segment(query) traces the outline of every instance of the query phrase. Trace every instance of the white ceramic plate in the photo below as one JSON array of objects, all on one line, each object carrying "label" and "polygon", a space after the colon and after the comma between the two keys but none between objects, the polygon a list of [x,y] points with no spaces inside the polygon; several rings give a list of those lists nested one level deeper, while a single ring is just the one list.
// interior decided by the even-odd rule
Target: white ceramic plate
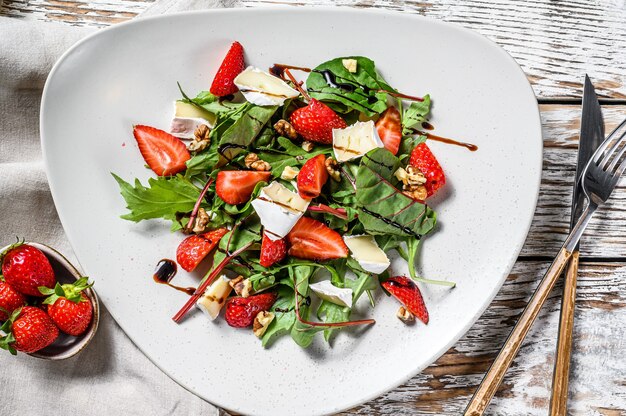
[{"label": "white ceramic plate", "polygon": [[[49,77],[42,102],[41,130],[44,155],[52,192],[62,223],[85,272],[94,279],[102,301],[129,336],[159,367],[187,389],[224,408],[246,414],[287,415],[326,414],[353,407],[398,386],[437,359],[467,331],[496,295],[523,245],[535,208],[540,178],[542,155],[541,129],[536,100],[523,73],[510,56],[489,40],[461,27],[406,14],[338,9],[285,8],[207,11],[138,20],[100,31],[77,44],[59,60]],[[198,312],[177,326],[170,318],[186,300],[186,295],[153,283],[152,274],[157,260],[174,256],[181,234],[170,234],[167,224],[157,221],[135,224],[119,219],[126,206],[109,171],[128,179],[150,177],[131,134],[133,124],[139,123],[168,128],[173,99],[178,99],[177,80],[190,94],[208,88],[218,64],[233,39],[245,45],[247,62],[265,68],[276,62],[311,66],[342,55],[364,55],[374,59],[387,81],[400,90],[414,94],[430,93],[434,100],[432,121],[437,134],[470,141],[480,146],[477,152],[438,143],[429,144],[446,170],[448,190],[433,202],[440,220],[438,231],[424,242],[420,268],[423,276],[457,281],[456,290],[422,286],[431,318],[429,325],[404,326],[395,316],[397,301],[381,298],[373,314],[377,323],[359,336],[347,331],[338,335],[331,349],[320,336],[309,350],[302,350],[286,337],[265,351],[250,331],[231,329],[221,320],[213,324]],[[182,273],[175,279],[177,284],[196,284],[198,277]],[[395,261],[394,272],[406,272],[402,262]]]}]

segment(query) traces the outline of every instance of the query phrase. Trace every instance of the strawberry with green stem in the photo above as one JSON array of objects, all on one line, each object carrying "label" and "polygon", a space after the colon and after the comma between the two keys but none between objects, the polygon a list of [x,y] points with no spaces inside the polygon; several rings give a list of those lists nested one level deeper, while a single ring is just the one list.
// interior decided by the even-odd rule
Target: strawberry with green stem
[{"label": "strawberry with green stem", "polygon": [[53,269],[47,257],[42,251],[35,247],[21,242],[17,242],[7,248],[4,252],[0,254],[0,260],[2,272],[5,281],[14,289],[24,295],[35,296],[42,296],[37,287],[44,286],[50,288],[54,287],[56,281]]},{"label": "strawberry with green stem", "polygon": [[93,314],[93,308],[90,300],[85,296],[84,291],[93,285],[93,283],[89,284],[87,277],[82,277],[72,284],[63,284],[57,283],[53,290],[44,286],[40,288],[41,293],[48,296],[43,303],[48,305],[48,314],[60,330],[69,335],[77,336],[83,334],[87,329],[91,321]]},{"label": "strawberry with green stem", "polygon": [[0,337],[0,348],[7,350],[15,356],[17,350],[26,353],[32,353],[40,350],[52,344],[57,338],[59,334],[59,330],[48,314],[41,309],[30,306],[25,306],[14,311],[9,318],[0,328],[0,330],[4,335]]}]

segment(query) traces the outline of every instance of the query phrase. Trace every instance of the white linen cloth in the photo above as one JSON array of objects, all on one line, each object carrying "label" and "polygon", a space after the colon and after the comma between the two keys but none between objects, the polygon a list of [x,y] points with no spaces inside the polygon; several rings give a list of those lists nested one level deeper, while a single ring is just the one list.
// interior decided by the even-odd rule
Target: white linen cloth
[{"label": "white linen cloth", "polygon": [[[100,325],[96,337],[86,349],[77,356],[63,361],[48,361],[36,359],[23,354],[14,357],[0,350],[0,415],[44,415],[63,414],[86,415],[221,415],[220,410],[189,392],[170,379],[145,357],[129,339],[111,317],[106,308],[102,307]],[[0,17],[0,247],[10,244],[18,237],[51,245],[75,262],[75,257],[62,229],[49,191],[41,155],[39,135],[39,108],[42,89],[49,71],[58,57],[75,42],[96,29],[74,27],[60,24]],[[157,0],[142,16],[147,16],[186,10],[235,6],[236,0]]]}]

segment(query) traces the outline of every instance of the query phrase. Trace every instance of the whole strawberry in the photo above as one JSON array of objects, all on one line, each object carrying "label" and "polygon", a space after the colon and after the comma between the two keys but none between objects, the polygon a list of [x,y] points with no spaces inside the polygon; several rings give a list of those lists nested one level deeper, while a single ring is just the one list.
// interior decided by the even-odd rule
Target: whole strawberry
[{"label": "whole strawberry", "polygon": [[18,292],[6,282],[0,280],[0,321],[6,321],[12,313],[12,312],[26,304],[26,300],[23,295]]},{"label": "whole strawberry", "polygon": [[24,295],[37,296],[42,296],[38,289],[42,286],[50,288],[54,287],[56,281],[52,267],[44,253],[35,247],[21,243],[16,243],[7,249],[0,257],[2,264],[2,273],[6,282],[10,284],[13,288]]},{"label": "whole strawberry", "polygon": [[15,311],[0,329],[5,335],[0,340],[0,348],[7,350],[16,355],[16,350],[26,353],[32,353],[41,350],[54,342],[59,335],[59,331],[50,317],[42,310],[38,308],[30,306],[26,306]]},{"label": "whole strawberry", "polygon": [[48,314],[59,329],[66,334],[76,336],[83,334],[87,329],[91,321],[93,314],[93,308],[91,303],[87,297],[82,292],[93,284],[87,283],[87,278],[83,277],[72,284],[67,284],[61,285],[57,283],[54,289],[44,288],[40,288],[43,295],[50,295],[42,302],[48,305]]},{"label": "whole strawberry", "polygon": [[324,144],[331,144],[333,140],[332,133],[332,129],[342,129],[348,126],[346,122],[329,107],[323,103],[315,99],[311,99],[308,105],[298,109],[293,112],[290,117],[290,122],[298,134],[307,140]]},{"label": "whole strawberry", "polygon": [[262,311],[268,311],[277,299],[277,294],[272,292],[250,296],[245,298],[241,297],[232,298],[227,301],[225,309],[225,318],[229,326],[243,328],[252,325],[257,314]]}]

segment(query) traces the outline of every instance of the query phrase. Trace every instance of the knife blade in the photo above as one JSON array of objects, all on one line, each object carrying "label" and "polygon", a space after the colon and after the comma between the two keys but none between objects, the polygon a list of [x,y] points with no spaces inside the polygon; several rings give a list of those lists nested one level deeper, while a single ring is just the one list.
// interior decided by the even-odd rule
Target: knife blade
[{"label": "knife blade", "polygon": [[[579,255],[577,246],[572,255],[571,261],[566,272],[562,299],[554,370],[550,403],[549,416],[567,416],[567,408],[569,376],[572,348],[572,339]],[[584,84],[578,158],[573,191],[570,230],[575,224],[582,212],[585,199],[581,184],[581,175],[590,158],[604,139],[604,125],[600,106],[592,83],[586,74]]]},{"label": "knife blade", "polygon": [[572,200],[570,230],[578,220],[584,208],[585,195],[582,191],[581,180],[581,175],[590,158],[597,148],[602,142],[605,136],[604,125],[601,109],[594,87],[588,76],[589,75],[585,75],[580,133],[578,157]]}]

